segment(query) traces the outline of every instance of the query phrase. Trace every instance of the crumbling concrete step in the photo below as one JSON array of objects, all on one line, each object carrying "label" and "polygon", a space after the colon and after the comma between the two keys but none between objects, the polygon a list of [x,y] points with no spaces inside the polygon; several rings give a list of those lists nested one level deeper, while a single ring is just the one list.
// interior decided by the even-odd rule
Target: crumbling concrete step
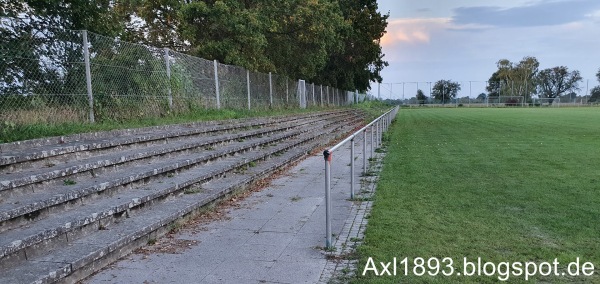
[{"label": "crumbling concrete step", "polygon": [[258,130],[254,130],[246,131],[235,134],[225,134],[209,137],[200,137],[191,143],[187,140],[171,142],[168,144],[162,144],[154,145],[140,149],[124,150],[77,160],[73,160],[57,166],[52,163],[52,168],[60,167],[53,170],[43,167],[27,170],[4,176],[6,179],[0,181],[0,192],[6,190],[34,183],[37,183],[56,178],[66,177],[75,174],[80,174],[92,170],[142,159],[150,157],[189,150],[201,147],[206,147],[220,143],[226,143],[238,139],[246,139],[261,135],[267,135],[272,133],[285,131],[291,128],[298,127],[324,120],[325,118],[319,119],[309,119],[301,122],[297,121],[293,124],[285,124],[282,126],[275,126],[262,128]]},{"label": "crumbling concrete step", "polygon": [[149,178],[160,174],[183,169],[228,155],[244,151],[293,137],[308,131],[312,128],[302,128],[302,129],[271,136],[258,138],[226,146],[218,150],[208,150],[201,154],[191,157],[181,157],[169,160],[160,160],[153,163],[132,165],[124,171],[113,172],[103,176],[102,175],[83,177],[73,180],[78,184],[75,188],[65,185],[57,184],[44,190],[34,191],[26,195],[18,195],[6,197],[0,204],[0,222],[2,222],[46,208],[58,205],[96,193],[100,193],[106,190],[132,183],[136,181]]},{"label": "crumbling concrete step", "polygon": [[102,149],[157,140],[162,140],[170,138],[187,137],[193,135],[205,134],[213,132],[223,132],[248,127],[260,127],[299,120],[327,115],[343,114],[349,111],[339,111],[341,112],[322,113],[266,118],[255,118],[249,119],[203,122],[142,128],[78,134],[66,136],[37,139],[0,144],[0,166],[7,165],[71,153]]},{"label": "crumbling concrete step", "polygon": [[195,194],[185,194],[176,199],[167,199],[163,202],[157,203],[142,212],[132,214],[95,233],[69,243],[67,246],[61,246],[45,254],[20,263],[16,268],[0,274],[0,283],[51,283],[57,280],[71,282],[79,280],[131,251],[135,248],[146,243],[148,239],[164,233],[167,225],[236,188],[247,184],[259,177],[280,167],[284,164],[304,154],[315,146],[300,146],[312,138],[297,139],[285,147],[291,148],[283,156],[273,157],[268,162],[260,163],[256,166],[247,170],[245,174],[232,174],[205,187],[215,189]]},{"label": "crumbling concrete step", "polygon": [[[298,141],[299,137],[283,144],[258,151],[247,152],[238,156],[229,157],[216,162],[209,167],[198,167],[178,174],[164,181],[160,181],[130,189],[112,195],[108,195],[90,202],[83,202],[67,209],[63,213],[50,215],[41,222],[36,222],[22,227],[17,230],[11,230],[3,233],[0,242],[0,259],[4,256],[38,243],[54,238],[60,234],[65,234],[92,223],[133,208],[156,199],[163,198],[175,192],[179,192],[196,184],[207,181],[255,161],[263,159],[297,145],[307,139],[313,139],[323,133],[312,133]],[[34,254],[25,252],[26,256]],[[67,235],[67,239],[71,238]]]},{"label": "crumbling concrete step", "polygon": [[[87,176],[76,179],[77,185],[74,189],[67,185],[58,185],[46,190],[34,191],[27,195],[10,196],[0,203],[0,230],[5,231],[29,222],[49,213],[41,210],[61,205],[70,206],[75,201],[94,194],[98,194],[110,189],[117,188],[139,181],[143,182],[149,178],[157,177],[161,174],[189,168],[228,155],[237,153],[293,137],[305,133],[315,128],[306,127],[296,131],[238,143],[234,145],[230,145],[221,150],[211,150],[191,159],[187,157],[169,160],[162,160],[147,164],[140,164],[129,167],[127,172],[117,171],[105,176],[99,175],[92,177]],[[328,123],[334,125],[340,121],[333,121]],[[8,219],[13,222],[7,223]]]}]

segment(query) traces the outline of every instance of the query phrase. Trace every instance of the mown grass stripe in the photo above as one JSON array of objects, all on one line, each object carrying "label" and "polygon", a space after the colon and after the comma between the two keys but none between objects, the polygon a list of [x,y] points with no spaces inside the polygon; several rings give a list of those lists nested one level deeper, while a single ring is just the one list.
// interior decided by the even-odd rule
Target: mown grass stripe
[{"label": "mown grass stripe", "polygon": [[[436,257],[452,257],[455,269],[462,269],[463,256],[473,260],[481,256],[485,261],[498,262],[552,261],[555,257],[563,264],[574,261],[576,257],[593,262],[600,272],[600,178],[597,165],[600,158],[600,111],[592,108],[562,108],[555,109],[404,109],[399,112],[397,120],[391,127],[390,140],[366,233],[365,243],[358,249],[361,256],[358,272],[362,273],[368,256],[377,261],[390,262],[393,258]],[[377,277],[372,274],[355,279],[356,283],[431,283],[466,282],[479,283],[498,282],[498,277],[443,277],[414,276],[410,271],[409,276]],[[600,282],[597,272],[595,277],[538,277],[534,280],[554,283],[575,281]],[[510,283],[523,281],[523,277],[510,277]]]}]

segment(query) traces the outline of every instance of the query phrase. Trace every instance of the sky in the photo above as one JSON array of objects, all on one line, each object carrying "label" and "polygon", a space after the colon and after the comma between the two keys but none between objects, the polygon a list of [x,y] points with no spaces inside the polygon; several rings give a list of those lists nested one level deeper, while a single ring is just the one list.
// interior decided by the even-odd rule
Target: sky
[{"label": "sky", "polygon": [[383,81],[382,85],[372,84],[371,94],[394,99],[414,96],[418,87],[428,96],[430,85],[441,79],[461,82],[462,89],[458,97],[468,96],[475,97],[485,89],[485,83],[497,69],[496,62],[503,58],[518,63],[524,56],[535,56],[540,63],[540,70],[557,66],[565,66],[572,70],[579,70],[584,80],[580,85],[580,94],[585,96],[589,80],[589,88],[598,85],[595,75],[600,67],[600,0],[378,0],[379,11],[383,14],[389,13],[387,32],[381,42],[385,59],[390,64],[382,72]]}]

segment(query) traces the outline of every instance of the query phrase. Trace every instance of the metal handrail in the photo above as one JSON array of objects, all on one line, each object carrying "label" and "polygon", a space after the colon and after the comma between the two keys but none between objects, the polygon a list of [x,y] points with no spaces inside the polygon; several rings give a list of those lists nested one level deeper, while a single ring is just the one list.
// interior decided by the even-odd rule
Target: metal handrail
[{"label": "metal handrail", "polygon": [[[346,143],[350,141],[351,143],[350,173],[351,179],[350,178],[351,199],[354,199],[354,140],[362,131],[363,135],[363,175],[367,172],[366,160],[367,162],[366,153],[367,138],[366,133],[369,128],[371,129],[371,157],[374,157],[374,144],[379,145],[381,144],[382,133],[387,130],[399,110],[399,106],[396,106],[383,114],[362,128],[335,145],[331,148],[324,151],[323,153],[325,161],[325,191],[326,213],[326,247],[330,248],[332,244],[331,237],[331,206],[330,195],[331,183],[330,178],[331,164],[331,160],[333,152]],[[374,135],[375,131],[378,134]]]}]

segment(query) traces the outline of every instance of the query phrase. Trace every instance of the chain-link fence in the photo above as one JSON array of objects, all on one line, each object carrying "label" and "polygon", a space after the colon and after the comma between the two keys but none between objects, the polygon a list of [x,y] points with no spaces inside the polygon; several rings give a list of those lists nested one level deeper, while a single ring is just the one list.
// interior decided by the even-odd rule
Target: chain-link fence
[{"label": "chain-link fence", "polygon": [[381,100],[391,101],[392,103],[409,106],[446,107],[552,107],[569,106],[573,107],[592,106],[600,106],[600,99],[593,97],[593,80],[582,80],[573,91],[565,92],[560,96],[552,98],[546,97],[538,93],[536,89],[532,84],[514,83],[510,81],[500,84],[484,81],[456,81],[460,86],[454,97],[436,97],[433,87],[436,82],[413,82],[383,83],[376,85],[374,97]]},{"label": "chain-link fence", "polygon": [[352,103],[355,95],[327,86],[322,86],[273,74],[250,71],[238,66],[232,66],[191,56],[166,49],[131,43],[85,31],[55,30],[37,30],[27,23],[14,20],[3,20],[0,24],[0,31],[4,41],[0,45],[0,124],[20,124],[101,121],[119,121],[137,118],[156,117],[208,108],[252,109],[291,108],[319,106],[339,106]]}]

